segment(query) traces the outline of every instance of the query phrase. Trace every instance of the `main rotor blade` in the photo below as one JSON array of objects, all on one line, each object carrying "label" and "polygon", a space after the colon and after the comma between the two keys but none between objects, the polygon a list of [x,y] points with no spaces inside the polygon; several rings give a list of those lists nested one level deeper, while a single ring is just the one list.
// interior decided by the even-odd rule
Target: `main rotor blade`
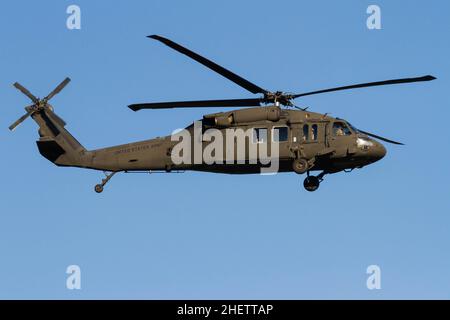
[{"label": "main rotor blade", "polygon": [[386,142],[393,144],[400,145],[404,145],[403,143],[391,140],[374,134],[358,129],[358,131],[369,136],[373,137]]},{"label": "main rotor blade", "polygon": [[38,103],[39,101],[33,94],[20,84],[17,82],[16,82],[12,85],[15,87],[28,97],[35,103]]},{"label": "main rotor blade", "polygon": [[206,58],[166,38],[162,37],[158,35],[152,35],[148,37],[159,41],[163,43],[173,49],[185,55],[202,64],[212,70],[216,72],[240,86],[251,92],[255,94],[260,93],[266,94],[267,91],[245,79],[230,71]]},{"label": "main rotor blade", "polygon": [[49,100],[63,89],[71,80],[70,78],[66,77],[51,93],[44,98],[45,101],[47,101]]},{"label": "main rotor blade", "polygon": [[143,109],[156,109],[179,108],[188,108],[195,107],[193,108],[212,107],[231,107],[254,106],[260,106],[262,99],[255,98],[257,99],[236,99],[214,100],[185,101],[173,102],[163,102],[149,103],[133,104],[128,106],[131,110],[136,111]]},{"label": "main rotor blade", "polygon": [[13,131],[16,127],[29,117],[34,111],[35,110],[28,110],[27,113],[22,116],[10,126],[9,125],[9,130]]},{"label": "main rotor blade", "polygon": [[352,89],[368,87],[377,86],[397,84],[417,82],[436,80],[436,77],[429,75],[426,76],[413,78],[394,79],[392,80],[374,82],[368,83],[359,84],[347,86],[333,88],[316,91],[293,95],[290,97],[294,99],[299,97],[317,94],[335,91],[345,90]]}]

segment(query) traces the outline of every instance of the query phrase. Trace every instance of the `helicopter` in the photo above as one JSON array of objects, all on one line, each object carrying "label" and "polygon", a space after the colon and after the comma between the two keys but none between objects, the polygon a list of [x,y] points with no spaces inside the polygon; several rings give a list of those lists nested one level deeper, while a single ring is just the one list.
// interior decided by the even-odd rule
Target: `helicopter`
[{"label": "helicopter", "polygon": [[[40,154],[57,166],[85,168],[104,171],[105,176],[99,184],[95,185],[94,192],[101,193],[108,182],[117,172],[173,172],[196,171],[233,174],[252,174],[260,172],[268,164],[256,161],[251,161],[249,149],[253,146],[260,149],[275,141],[277,146],[277,172],[294,172],[298,174],[307,174],[302,184],[306,190],[312,192],[318,189],[325,175],[362,168],[382,159],[386,154],[386,149],[380,141],[397,145],[402,143],[356,128],[348,121],[297,107],[293,101],[304,96],[361,88],[436,80],[434,76],[428,75],[420,77],[388,80],[337,87],[296,94],[287,93],[282,91],[268,91],[208,59],[164,37],[157,35],[152,35],[147,37],[156,40],[199,63],[238,85],[253,94],[260,94],[257,98],[140,103],[127,106],[134,111],[150,109],[229,107],[238,109],[204,115],[200,122],[200,142],[195,132],[198,126],[191,124],[183,130],[190,135],[189,151],[183,150],[183,158],[193,159],[197,152],[194,146],[200,144],[200,152],[208,147],[208,140],[201,137],[203,133],[213,130],[223,134],[226,130],[241,129],[251,133],[244,140],[244,149],[239,162],[235,153],[226,162],[220,146],[214,151],[219,160],[212,163],[204,161],[175,162],[173,155],[179,141],[173,139],[173,135],[93,150],[86,150],[82,144],[65,129],[66,122],[55,113],[49,101],[70,82],[70,78],[66,78],[49,94],[40,100],[18,82],[12,84],[31,100],[32,104],[25,107],[26,113],[8,128],[12,131],[29,116],[37,123],[39,138],[36,142]],[[237,149],[235,138],[227,140],[233,149]],[[311,172],[321,172],[315,176]]]}]

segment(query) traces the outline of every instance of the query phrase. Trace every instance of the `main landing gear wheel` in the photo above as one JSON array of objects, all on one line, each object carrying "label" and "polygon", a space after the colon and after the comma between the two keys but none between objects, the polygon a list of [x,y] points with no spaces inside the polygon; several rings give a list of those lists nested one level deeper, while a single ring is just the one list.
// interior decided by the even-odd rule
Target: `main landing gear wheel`
[{"label": "main landing gear wheel", "polygon": [[308,170],[308,174],[303,183],[305,189],[310,192],[316,191],[319,187],[321,182],[322,182],[325,175],[331,172],[327,171],[325,171],[321,172],[318,176],[310,176]]},{"label": "main landing gear wheel", "polygon": [[314,176],[309,176],[307,177],[306,177],[303,183],[305,189],[310,192],[316,191],[319,188],[320,184],[320,180],[318,177]]},{"label": "main landing gear wheel", "polygon": [[293,161],[293,170],[298,174],[303,174],[308,170],[309,166],[309,164],[307,160],[303,158],[298,158]]}]

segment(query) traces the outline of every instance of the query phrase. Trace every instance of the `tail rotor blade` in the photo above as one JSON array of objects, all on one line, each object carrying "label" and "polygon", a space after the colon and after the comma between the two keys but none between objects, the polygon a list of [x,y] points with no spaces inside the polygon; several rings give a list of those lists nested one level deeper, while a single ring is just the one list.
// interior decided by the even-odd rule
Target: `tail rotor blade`
[{"label": "tail rotor blade", "polygon": [[39,101],[32,93],[20,84],[17,82],[16,82],[12,85],[19,90],[28,97],[35,103],[37,104]]},{"label": "tail rotor blade", "polygon": [[9,130],[13,131],[16,127],[29,117],[35,111],[33,110],[29,110],[28,112],[21,117],[10,126],[9,125]]},{"label": "tail rotor blade", "polygon": [[66,77],[51,93],[44,98],[45,101],[47,101],[51,99],[51,98],[57,94],[71,81],[70,78]]},{"label": "tail rotor blade", "polygon": [[358,131],[362,133],[375,138],[386,142],[389,143],[399,145],[404,145],[403,143],[391,140],[374,134],[358,129]]}]

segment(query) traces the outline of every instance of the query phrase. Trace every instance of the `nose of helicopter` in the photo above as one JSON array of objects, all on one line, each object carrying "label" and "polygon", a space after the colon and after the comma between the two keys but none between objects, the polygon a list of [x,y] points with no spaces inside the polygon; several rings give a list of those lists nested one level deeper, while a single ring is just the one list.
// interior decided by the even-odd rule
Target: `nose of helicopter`
[{"label": "nose of helicopter", "polygon": [[372,141],[374,142],[374,146],[370,149],[369,154],[370,159],[371,157],[372,162],[375,162],[383,158],[386,154],[386,147],[385,149],[384,145],[377,141]]}]

